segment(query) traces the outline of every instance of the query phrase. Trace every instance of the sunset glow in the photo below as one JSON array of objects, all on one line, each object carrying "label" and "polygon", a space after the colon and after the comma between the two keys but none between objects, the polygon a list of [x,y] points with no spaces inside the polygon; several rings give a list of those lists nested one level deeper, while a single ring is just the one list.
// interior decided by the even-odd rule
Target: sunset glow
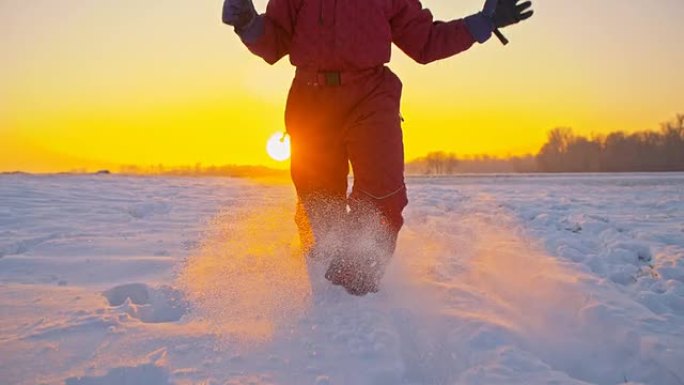
[{"label": "sunset glow", "polygon": [[[264,141],[273,131],[284,130],[283,112],[293,69],[286,58],[272,67],[248,52],[231,30],[220,22],[220,2],[153,1],[149,2],[68,0],[62,1],[2,1],[0,11],[3,28],[0,51],[0,171],[22,170],[43,172],[118,167],[122,165],[190,165],[253,164],[286,169],[289,163],[276,161],[264,151]],[[682,19],[684,4],[681,0],[663,0],[656,6],[647,2],[577,0],[571,3],[541,2],[535,5],[536,16],[528,23],[504,31],[512,43],[504,48],[495,39],[456,57],[426,66],[417,65],[395,48],[390,66],[405,84],[402,105],[406,156],[408,160],[439,150],[463,154],[515,155],[536,152],[545,140],[547,131],[557,126],[571,127],[581,134],[657,129],[659,123],[684,111],[681,94],[684,84],[679,66],[684,62]],[[451,2],[423,0],[438,19],[455,19],[480,9],[482,0]],[[255,0],[256,9],[263,11],[267,0]]]},{"label": "sunset glow", "polygon": [[267,152],[272,159],[276,161],[284,161],[290,159],[290,139],[288,135],[283,133],[275,133],[268,140],[266,148]]}]

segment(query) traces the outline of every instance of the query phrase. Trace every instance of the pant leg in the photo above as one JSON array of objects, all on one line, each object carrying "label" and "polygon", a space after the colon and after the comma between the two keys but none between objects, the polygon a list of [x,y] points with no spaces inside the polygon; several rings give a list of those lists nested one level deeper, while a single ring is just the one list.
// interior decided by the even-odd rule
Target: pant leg
[{"label": "pant leg", "polygon": [[402,84],[396,75],[386,68],[383,74],[383,79],[364,102],[357,107],[347,130],[347,148],[354,172],[354,184],[349,202],[351,216],[357,221],[378,221],[381,230],[378,235],[379,241],[389,256],[394,252],[398,233],[403,224],[402,211],[408,202],[404,180],[404,159],[400,112],[400,103]]},{"label": "pant leg", "polygon": [[286,125],[291,138],[291,174],[298,196],[297,210],[295,220],[298,227],[304,252],[310,252],[317,242],[336,232],[343,222],[346,211],[347,180],[349,169],[347,152],[344,142],[344,134],[340,117],[342,113],[335,101],[339,98],[333,89],[306,86],[294,82],[289,94],[286,110]]}]

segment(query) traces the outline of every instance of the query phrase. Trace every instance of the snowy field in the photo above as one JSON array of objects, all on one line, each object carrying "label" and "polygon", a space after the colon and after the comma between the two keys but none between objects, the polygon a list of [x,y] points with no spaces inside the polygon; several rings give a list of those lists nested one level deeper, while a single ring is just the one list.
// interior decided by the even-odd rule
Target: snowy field
[{"label": "snowy field", "polygon": [[379,294],[358,299],[324,283],[318,264],[307,266],[296,251],[296,231],[293,223],[294,193],[289,184],[268,184],[248,180],[98,176],[0,176],[0,384],[120,385],[125,384],[338,385],[509,384],[684,384],[684,174],[566,175],[562,176],[476,176],[434,179],[413,177],[408,183],[410,202],[398,250]]}]

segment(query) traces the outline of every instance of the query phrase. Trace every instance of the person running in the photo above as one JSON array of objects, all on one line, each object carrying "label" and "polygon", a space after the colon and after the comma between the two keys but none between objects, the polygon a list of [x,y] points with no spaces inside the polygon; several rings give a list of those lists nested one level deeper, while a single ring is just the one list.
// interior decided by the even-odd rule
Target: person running
[{"label": "person running", "polygon": [[[291,139],[291,175],[298,197],[295,218],[305,252],[313,258],[322,254],[331,261],[324,276],[333,284],[343,286],[350,294],[361,295],[377,292],[386,266],[395,250],[398,234],[403,224],[402,212],[408,201],[404,178],[404,158],[400,111],[402,82],[386,65],[390,60],[392,42],[417,63],[425,64],[450,57],[468,49],[476,43],[484,43],[495,33],[503,39],[497,30],[532,17],[531,2],[516,0],[486,0],[482,11],[461,19],[444,22],[434,20],[432,13],[417,0],[270,0],[263,15],[257,12],[251,0],[224,0],[222,22],[231,26],[249,50],[271,65],[287,55],[296,69],[285,107],[285,127]],[[320,245],[332,233],[344,235],[343,247],[325,248]],[[351,194],[347,196],[349,163],[353,169],[354,181]],[[356,242],[362,235],[373,242]]]}]

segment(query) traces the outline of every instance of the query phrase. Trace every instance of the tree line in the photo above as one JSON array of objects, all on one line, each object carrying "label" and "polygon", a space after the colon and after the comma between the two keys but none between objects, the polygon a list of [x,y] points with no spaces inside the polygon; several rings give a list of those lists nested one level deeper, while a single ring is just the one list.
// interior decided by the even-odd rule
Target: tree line
[{"label": "tree line", "polygon": [[484,155],[464,158],[458,157],[455,153],[435,152],[407,163],[405,171],[409,174],[432,175],[448,175],[460,173],[563,172],[630,172],[653,171],[684,171],[684,114],[679,114],[672,121],[661,124],[660,131],[643,131],[632,133],[626,133],[622,131],[613,132],[606,135],[595,135],[589,138],[574,134],[571,128],[556,128],[549,131],[546,142],[537,154],[503,158]]},{"label": "tree line", "polygon": [[406,164],[406,173],[414,175],[450,175],[464,173],[522,173],[537,172],[535,156],[531,155],[504,158],[485,155],[479,155],[468,157],[458,157],[455,153],[437,152],[431,152],[425,156],[414,160]]},{"label": "tree line", "polygon": [[237,177],[241,178],[248,177],[280,177],[287,176],[287,170],[275,169],[263,166],[239,165],[204,166],[198,163],[193,166],[166,166],[161,164],[157,165],[142,166],[138,165],[125,165],[120,167],[119,173],[130,175],[152,175],[175,176],[188,177],[186,176],[201,177]]},{"label": "tree line", "polygon": [[575,135],[570,128],[556,128],[549,132],[547,141],[543,146],[536,158],[539,171],[546,172],[597,172],[684,171],[684,114],[680,114],[672,122],[662,123],[660,131],[644,131],[628,134],[622,131],[614,132],[604,136],[596,136],[589,138]]}]

